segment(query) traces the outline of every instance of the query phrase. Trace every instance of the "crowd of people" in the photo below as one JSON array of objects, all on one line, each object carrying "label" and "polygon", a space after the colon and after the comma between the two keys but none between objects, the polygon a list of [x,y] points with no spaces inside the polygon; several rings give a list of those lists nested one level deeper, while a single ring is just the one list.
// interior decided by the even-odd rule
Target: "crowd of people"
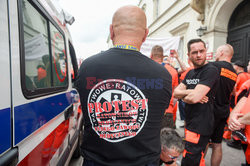
[{"label": "crowd of people", "polygon": [[[110,28],[110,37],[113,42],[114,47],[84,60],[80,68],[76,83],[80,96],[84,119],[84,130],[82,152],[84,159],[83,166],[157,166],[161,165],[170,166],[177,166],[176,159],[182,154],[181,166],[196,166],[205,165],[204,157],[209,144],[212,146],[211,166],[219,166],[222,159],[222,142],[225,135],[233,135],[234,139],[242,141],[242,145],[246,155],[246,165],[250,165],[250,97],[249,93],[250,85],[250,65],[248,65],[248,73],[244,71],[245,65],[241,62],[230,63],[234,53],[233,47],[226,43],[218,47],[214,63],[206,61],[207,50],[205,42],[200,39],[192,39],[187,43],[189,68],[181,61],[176,50],[171,50],[171,56],[179,63],[180,69],[176,70],[164,56],[163,47],[156,44],[151,50],[151,59],[140,53],[140,47],[146,39],[148,32],[145,13],[139,8],[135,6],[125,6],[118,9],[114,14]],[[181,120],[184,120],[185,136],[184,141],[175,130],[177,105],[181,116]],[[225,132],[225,125],[233,132],[229,134]],[[95,78],[96,82],[89,82],[90,78]]]}]

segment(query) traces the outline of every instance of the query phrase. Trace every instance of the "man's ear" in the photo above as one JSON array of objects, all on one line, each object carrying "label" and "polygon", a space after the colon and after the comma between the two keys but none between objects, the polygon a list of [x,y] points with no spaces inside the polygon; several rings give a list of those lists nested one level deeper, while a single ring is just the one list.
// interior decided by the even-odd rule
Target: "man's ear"
[{"label": "man's ear", "polygon": [[223,50],[220,50],[220,56],[223,56],[224,52]]},{"label": "man's ear", "polygon": [[143,38],[142,43],[146,40],[147,37],[149,32],[148,28],[146,28],[145,33]]},{"label": "man's ear", "polygon": [[114,38],[114,34],[113,25],[111,23],[110,28],[110,39],[113,40]]},{"label": "man's ear", "polygon": [[151,52],[150,57],[151,60],[153,56],[153,55]]}]

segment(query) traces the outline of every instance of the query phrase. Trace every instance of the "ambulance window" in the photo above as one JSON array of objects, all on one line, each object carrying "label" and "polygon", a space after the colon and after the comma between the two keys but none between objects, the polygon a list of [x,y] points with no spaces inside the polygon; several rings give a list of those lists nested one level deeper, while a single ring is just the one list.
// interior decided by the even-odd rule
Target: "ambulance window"
[{"label": "ambulance window", "polygon": [[55,21],[53,19],[40,4],[33,1],[25,0],[21,0],[19,4],[20,8],[19,13],[20,11],[20,28],[21,66],[21,70],[22,78],[21,76],[22,88],[25,98],[32,98],[41,96],[52,93],[64,91],[68,85],[68,70],[66,54],[65,47],[66,49],[65,38],[63,32],[60,28],[60,25]]},{"label": "ambulance window", "polygon": [[65,47],[64,38],[62,34],[55,28],[53,24],[50,23],[50,30],[51,42],[52,60],[53,78],[53,85],[57,87],[59,86],[63,86],[67,85],[67,65]]},{"label": "ambulance window", "polygon": [[23,33],[24,41],[25,66],[25,83],[28,90],[33,90],[40,88],[46,88],[51,87],[51,72],[49,56],[48,37],[47,22],[45,18],[28,2],[24,0],[22,4],[23,12],[23,27],[24,35]]},{"label": "ambulance window", "polygon": [[71,63],[70,62],[71,70],[71,77],[73,84],[75,81],[76,77],[78,74],[78,65],[76,56],[74,48],[72,44],[70,43],[72,42],[68,42],[69,44],[69,48]]}]

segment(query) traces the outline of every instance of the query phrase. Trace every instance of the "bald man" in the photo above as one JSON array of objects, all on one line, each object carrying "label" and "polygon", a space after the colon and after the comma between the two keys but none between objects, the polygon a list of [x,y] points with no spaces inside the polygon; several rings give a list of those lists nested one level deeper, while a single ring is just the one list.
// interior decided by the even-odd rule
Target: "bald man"
[{"label": "bald man", "polygon": [[228,44],[224,44],[226,45],[219,46],[216,52],[216,62],[212,62],[218,69],[220,74],[219,85],[219,86],[216,92],[214,107],[215,121],[215,125],[214,131],[211,137],[212,147],[211,165],[214,166],[219,166],[221,162],[222,158],[222,146],[221,144],[223,136],[224,128],[226,124],[227,119],[230,113],[229,102],[230,104],[230,95],[232,92],[236,82],[237,76],[237,75],[231,63],[231,60],[233,56],[234,52],[233,47]]},{"label": "bald man", "polygon": [[77,80],[76,85],[79,92],[82,106],[84,121],[84,130],[82,150],[82,154],[84,158],[83,166],[157,166],[159,163],[161,149],[160,138],[161,120],[170,101],[172,92],[171,76],[163,66],[155,62],[139,52],[141,46],[147,36],[148,32],[145,13],[139,8],[135,6],[126,6],[117,10],[114,15],[110,27],[110,36],[115,46],[106,51],[102,52],[87,59],[82,63]]}]

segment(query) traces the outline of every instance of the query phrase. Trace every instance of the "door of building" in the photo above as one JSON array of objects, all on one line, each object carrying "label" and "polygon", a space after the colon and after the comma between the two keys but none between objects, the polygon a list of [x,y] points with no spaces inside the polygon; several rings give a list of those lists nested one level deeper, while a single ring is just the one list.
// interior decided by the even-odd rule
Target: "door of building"
[{"label": "door of building", "polygon": [[247,66],[247,64],[250,59],[250,2],[249,0],[245,0],[241,3],[240,3],[233,13],[230,19],[228,27],[228,40],[227,38],[228,43],[232,45],[234,49],[234,55],[232,59],[232,62],[236,62],[234,61],[239,60],[243,61]]}]

